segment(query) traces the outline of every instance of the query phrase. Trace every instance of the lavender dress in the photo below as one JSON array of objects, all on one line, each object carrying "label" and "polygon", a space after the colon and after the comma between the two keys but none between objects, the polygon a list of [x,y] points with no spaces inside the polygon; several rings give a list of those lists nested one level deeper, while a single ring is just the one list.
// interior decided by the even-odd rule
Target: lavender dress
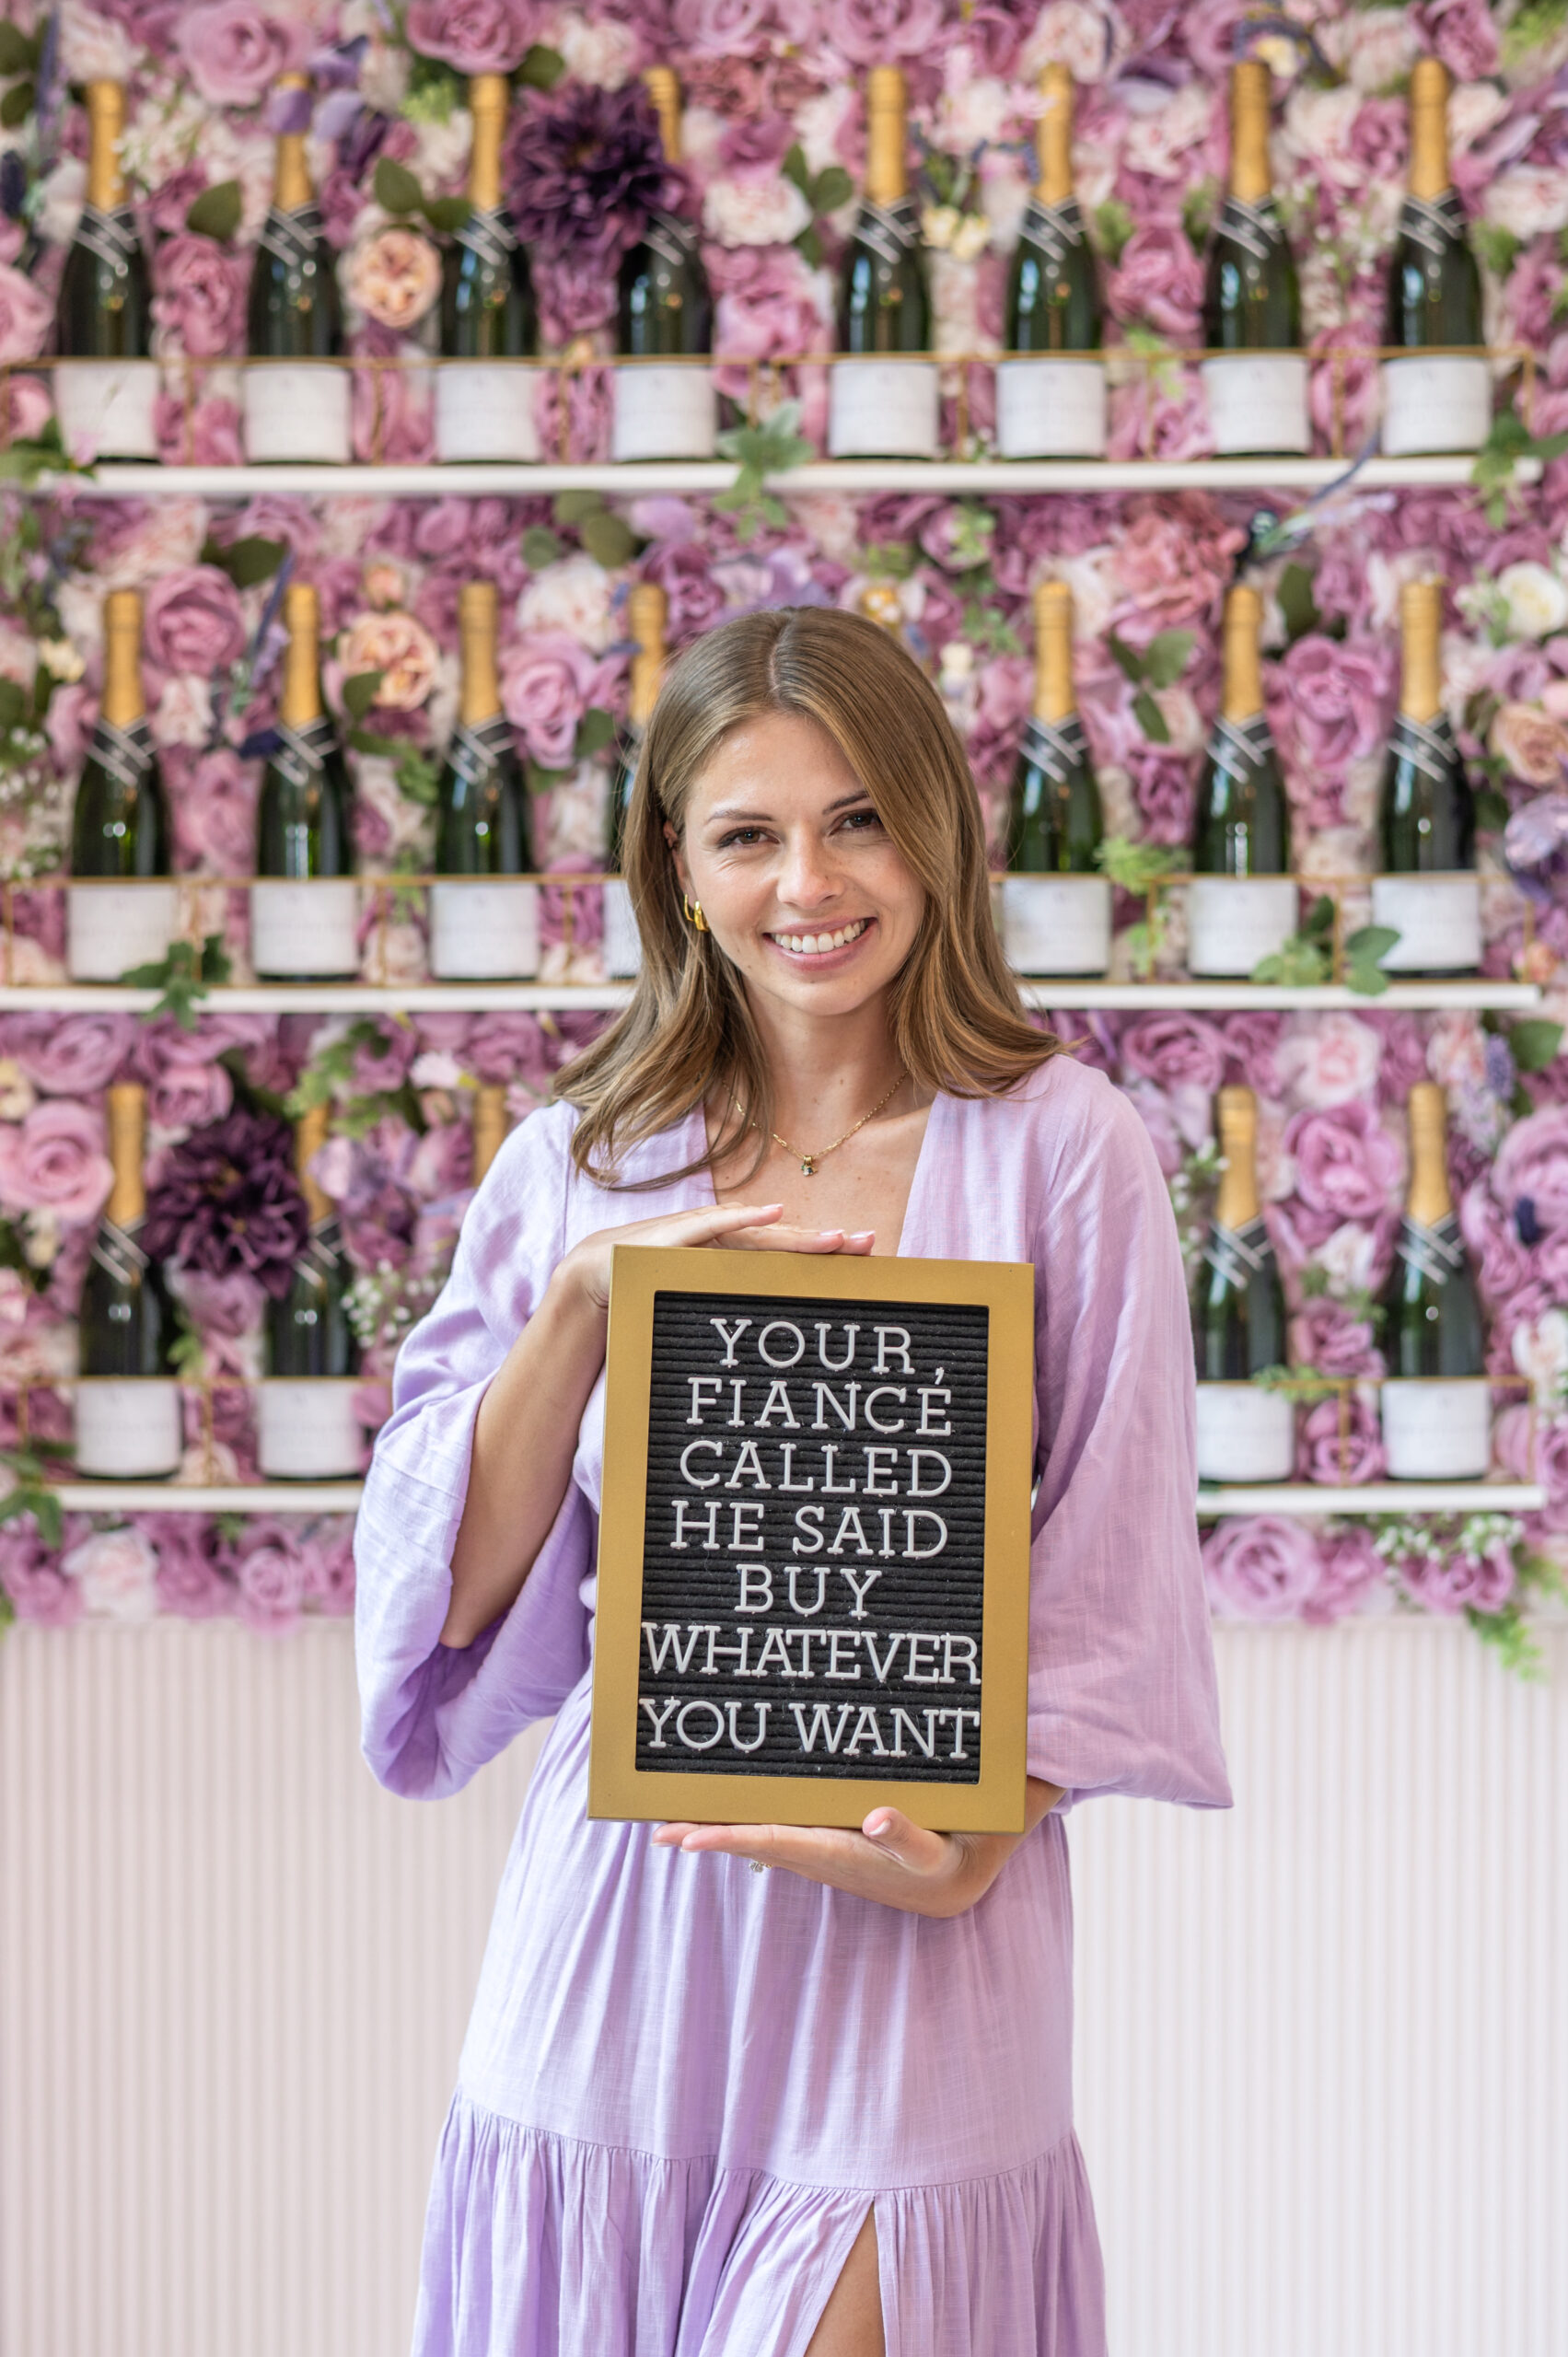
[{"label": "lavender dress", "polygon": [[[508,1859],[430,2196],[415,2335],[415,2357],[801,2357],[867,2210],[875,2206],[887,2357],[1104,2357],[1103,2278],[1092,2204],[1071,2112],[1072,1958],[1065,1808],[1097,1792],[1225,1807],[1230,1804],[1195,1528],[1192,1355],[1177,1241],[1163,1181],[1138,1116],[1101,1075],[1057,1058],[1007,1100],[933,1104],[900,1245],[904,1254],[1033,1262],[1037,1271],[1037,1443],[1045,1460],[1033,1520],[1028,1768],[1069,1796],[1016,1851],[981,1902],[956,1921],[928,1921],[733,1859],[655,1850],[648,1828],[585,1818],[596,1516],[602,1467],[602,1381],[584,1414],[571,1491],[517,1603],[467,1649],[439,1647],[479,1399],[564,1252],[585,1233],[713,1200],[702,1177],[645,1194],[604,1193],[572,1171],[570,1107],[538,1111],[507,1143],[469,1212],[448,1287],[398,1358],[395,1412],[380,1437],[357,1527],[357,1643],[366,1759],[388,1788],[418,1798],[455,1792],[534,1719],[555,1714]],[[629,1176],[675,1167],[702,1150],[700,1115],[635,1152]]]}]

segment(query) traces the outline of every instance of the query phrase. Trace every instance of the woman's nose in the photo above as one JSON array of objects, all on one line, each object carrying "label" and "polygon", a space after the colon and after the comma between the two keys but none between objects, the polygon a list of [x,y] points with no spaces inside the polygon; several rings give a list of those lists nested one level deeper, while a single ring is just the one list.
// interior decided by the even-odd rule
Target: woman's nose
[{"label": "woman's nose", "polygon": [[786,838],[784,860],[778,884],[779,897],[803,911],[816,908],[836,898],[841,888],[836,867],[826,846],[815,833],[804,832]]}]

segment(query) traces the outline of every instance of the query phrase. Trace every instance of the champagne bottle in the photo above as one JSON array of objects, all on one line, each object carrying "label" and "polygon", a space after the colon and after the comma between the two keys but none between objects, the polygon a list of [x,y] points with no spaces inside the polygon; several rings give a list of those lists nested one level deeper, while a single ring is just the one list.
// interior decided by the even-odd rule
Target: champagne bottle
[{"label": "champagne bottle", "polygon": [[[616,371],[612,456],[617,459],[712,458],[717,415],[711,370],[688,364],[712,353],[714,302],[695,226],[672,213],[659,207],[651,214],[642,238],[624,255],[618,276],[617,354],[629,363]],[[673,168],[681,163],[681,110],[679,80],[671,68],[654,65],[642,77],[657,114],[666,161]]]},{"label": "champagne bottle", "polygon": [[1011,267],[1006,307],[1005,355],[996,364],[996,444],[1002,457],[1102,456],[1106,440],[1106,384],[1104,366],[1098,356],[1102,338],[1102,304],[1098,271],[1072,182],[1073,80],[1068,67],[1053,63],[1042,74],[1036,140],[1039,168],[1036,184],[1027,206]]},{"label": "champagne bottle", "polygon": [[1263,603],[1258,590],[1237,584],[1226,593],[1224,624],[1224,668],[1221,713],[1207,749],[1198,786],[1193,855],[1194,880],[1189,889],[1189,967],[1194,975],[1249,975],[1260,959],[1278,951],[1295,929],[1296,896],[1290,871],[1289,812],[1281,769],[1263,707],[1259,641]]},{"label": "champagne bottle", "polygon": [[439,457],[447,461],[536,462],[540,454],[533,412],[535,372],[509,365],[534,355],[538,338],[537,308],[528,256],[503,198],[502,155],[508,107],[508,80],[497,73],[471,76],[468,89],[473,134],[468,191],[472,210],[452,242],[445,260],[441,313],[441,353],[449,365],[436,371],[436,435]]},{"label": "champagne bottle", "polygon": [[934,363],[893,359],[883,355],[924,354],[931,351],[933,318],[918,210],[906,183],[906,83],[899,67],[873,67],[866,80],[867,159],[863,199],[841,273],[839,348],[851,358],[834,363],[830,388],[830,447],[832,456],[932,457],[937,436],[937,370]]},{"label": "champagne bottle", "polygon": [[182,1417],[179,1386],[170,1376],[174,1318],[160,1270],[138,1241],[146,1208],[143,1167],[146,1094],[140,1085],[117,1084],[107,1091],[109,1139],[113,1182],[85,1277],[78,1313],[81,1382],[75,1395],[75,1467],[84,1477],[126,1479],[168,1477],[179,1469],[182,1449]]},{"label": "champagne bottle", "polygon": [[259,800],[258,878],[250,896],[251,955],[256,972],[263,979],[321,981],[357,973],[357,893],[352,878],[352,792],[342,751],[322,708],[319,676],[319,613],[317,593],[308,584],[290,583],[282,606],[288,635],[275,733],[279,740],[263,771]]},{"label": "champagne bottle", "polygon": [[472,1185],[477,1189],[482,1182],[511,1129],[504,1085],[482,1084],[475,1089],[472,1120]]},{"label": "champagne bottle", "polygon": [[1228,192],[1214,231],[1207,261],[1203,315],[1205,341],[1214,354],[1203,366],[1217,449],[1224,453],[1305,451],[1308,446],[1306,359],[1300,354],[1300,304],[1296,269],[1274,203],[1269,150],[1270,68],[1263,61],[1249,58],[1233,65],[1231,80],[1232,151]]},{"label": "champagne bottle", "polygon": [[[284,461],[344,464],[350,457],[348,372],[330,365],[343,350],[336,264],[310,185],[302,129],[282,132],[276,139],[273,193],[256,250],[248,298],[247,349],[250,363],[242,377],[247,458],[253,463]],[[308,79],[303,73],[282,75],[275,87],[285,104],[308,105]]]},{"label": "champagne bottle", "polygon": [[67,896],[67,969],[73,980],[89,981],[117,981],[129,970],[167,958],[178,916],[176,888],[130,880],[167,877],[170,871],[171,828],[160,766],[145,715],[140,665],[142,601],[137,590],[110,591],[104,604],[104,681],[99,714],[77,785],[72,815],[71,867],[75,877],[127,879],[118,889],[108,883],[71,888]]},{"label": "champagne bottle", "polygon": [[333,1204],[311,1175],[309,1165],[327,1139],[327,1108],[308,1110],[296,1125],[296,1167],[311,1221],[308,1244],[292,1269],[288,1291],[266,1306],[265,1371],[257,1402],[258,1463],[266,1479],[322,1479],[351,1476],[360,1470],[364,1439],[354,1399],[359,1349],[345,1309],[345,1294],[352,1276]]},{"label": "champagne bottle", "polygon": [[1294,1468],[1294,1411],[1289,1394],[1260,1387],[1250,1378],[1287,1360],[1286,1309],[1278,1267],[1261,1214],[1256,1171],[1257,1105],[1250,1088],[1230,1086],[1218,1092],[1217,1122],[1222,1168],[1214,1217],[1204,1249],[1193,1317],[1198,1380],[1198,1468],[1201,1479],[1237,1481],[1284,1480]]},{"label": "champagne bottle", "polygon": [[1002,895],[1004,940],[1009,960],[1019,972],[1045,974],[1103,972],[1109,958],[1109,884],[1098,871],[1096,853],[1104,833],[1100,799],[1087,745],[1074,705],[1072,668],[1073,593],[1063,582],[1045,581],[1034,592],[1036,676],[1033,715],[1026,726],[1012,784],[1007,836],[1007,872]]},{"label": "champagne bottle", "polygon": [[640,940],[627,889],[621,878],[626,832],[645,733],[657,698],[664,663],[668,602],[666,592],[656,583],[640,582],[632,586],[627,608],[628,630],[637,647],[632,659],[628,720],[619,741],[608,800],[606,864],[610,876],[603,895],[604,958],[607,973],[618,977],[635,975],[641,964]]},{"label": "champagne bottle", "polygon": [[1440,1086],[1422,1081],[1410,1090],[1411,1180],[1394,1266],[1384,1297],[1383,1351],[1388,1373],[1381,1393],[1382,1422],[1388,1473],[1395,1479],[1480,1478],[1490,1462],[1490,1398],[1485,1375],[1485,1341],[1477,1291],[1453,1208],[1446,1172],[1445,1097]]},{"label": "champagne bottle", "polygon": [[1450,180],[1446,121],[1449,77],[1440,60],[1426,55],[1416,62],[1411,77],[1411,166],[1391,261],[1388,291],[1387,343],[1418,357],[1395,359],[1384,365],[1381,445],[1388,455],[1473,449],[1485,440],[1491,425],[1491,386],[1487,362],[1480,352],[1453,349],[1484,345],[1481,285],[1463,210]]},{"label": "champagne bottle", "polygon": [[1378,815],[1383,872],[1374,882],[1373,920],[1401,935],[1382,961],[1389,971],[1435,973],[1474,970],[1481,951],[1479,881],[1474,873],[1475,804],[1461,756],[1441,699],[1440,637],[1444,585],[1436,578],[1407,582],[1401,589],[1402,677],[1400,705],[1389,748]]},{"label": "champagne bottle", "polygon": [[62,364],[54,371],[54,396],[61,433],[67,451],[79,461],[105,458],[156,459],[158,454],[155,418],[159,370],[151,358],[151,291],[147,266],[127,196],[118,153],[125,115],[125,91],[116,81],[94,80],[85,86],[90,138],[86,198],[75,238],[65,258],[56,303],[57,346]]},{"label": "champagne bottle", "polygon": [[[527,793],[508,724],[501,711],[496,664],[497,594],[494,582],[475,579],[459,591],[460,686],[459,716],[437,784],[436,868],[439,878],[517,878],[533,865]],[[460,883],[436,881],[430,893],[430,963],[436,979],[494,979],[532,975],[539,966],[538,887],[521,882]]]}]

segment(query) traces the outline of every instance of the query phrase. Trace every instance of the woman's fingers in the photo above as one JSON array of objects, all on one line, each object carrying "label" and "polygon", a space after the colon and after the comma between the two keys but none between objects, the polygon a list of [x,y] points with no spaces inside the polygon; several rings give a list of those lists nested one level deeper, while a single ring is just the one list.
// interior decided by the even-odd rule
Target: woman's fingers
[{"label": "woman's fingers", "polygon": [[948,1871],[953,1861],[951,1838],[919,1827],[895,1808],[884,1807],[871,1812],[861,1829],[880,1852],[909,1873],[928,1876]]}]

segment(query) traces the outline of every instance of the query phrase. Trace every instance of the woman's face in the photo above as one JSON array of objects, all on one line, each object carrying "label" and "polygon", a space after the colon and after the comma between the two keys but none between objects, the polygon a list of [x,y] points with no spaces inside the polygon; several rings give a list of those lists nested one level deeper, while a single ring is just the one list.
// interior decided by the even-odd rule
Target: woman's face
[{"label": "woman's face", "polygon": [[827,730],[801,716],[771,712],[733,730],[695,782],[688,803],[683,842],[674,846],[682,889],[702,907],[715,940],[745,977],[749,989],[794,1010],[826,1016],[849,1014],[886,989],[907,960],[925,909],[923,889],[889,838],[860,780]]}]

